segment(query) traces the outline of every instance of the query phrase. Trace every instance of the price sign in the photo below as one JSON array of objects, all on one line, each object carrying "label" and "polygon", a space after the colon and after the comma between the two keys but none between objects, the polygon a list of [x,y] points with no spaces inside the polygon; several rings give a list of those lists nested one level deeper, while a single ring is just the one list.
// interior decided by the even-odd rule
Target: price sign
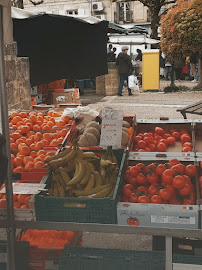
[{"label": "price sign", "polygon": [[110,108],[103,108],[102,113],[102,126],[101,131],[100,146],[103,147],[109,146],[113,146],[113,148],[121,148],[122,132],[123,115],[123,111],[119,110],[114,110]]},{"label": "price sign", "polygon": [[[43,188],[47,185],[43,184],[39,184],[25,183],[13,183],[13,194],[38,194],[40,191],[40,189],[45,189]],[[6,193],[6,191],[4,187],[0,192],[1,193]]]}]

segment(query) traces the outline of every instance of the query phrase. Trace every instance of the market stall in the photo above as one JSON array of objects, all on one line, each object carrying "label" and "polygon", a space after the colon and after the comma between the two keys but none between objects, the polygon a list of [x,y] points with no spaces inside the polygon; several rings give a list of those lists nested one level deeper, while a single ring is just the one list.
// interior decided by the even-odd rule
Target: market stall
[{"label": "market stall", "polygon": [[[17,270],[16,256],[20,257],[22,253],[28,257],[27,249],[32,255],[32,270],[37,264],[36,258],[40,253],[48,264],[63,269],[67,266],[71,269],[95,269],[98,265],[102,269],[112,269],[113,265],[117,269],[167,269],[198,269],[202,264],[201,257],[196,255],[185,256],[178,254],[172,254],[172,237],[185,237],[201,239],[200,213],[201,205],[201,178],[202,174],[201,121],[175,120],[164,119],[158,120],[136,119],[135,115],[125,115],[119,110],[113,110],[107,107],[101,112],[92,111],[88,107],[60,110],[49,108],[41,112],[35,110],[23,111],[16,111],[8,115],[4,72],[3,49],[3,36],[1,27],[0,38],[1,49],[0,54],[1,125],[3,134],[6,138],[6,153],[9,160],[8,177],[5,182],[6,190],[1,187],[0,194],[6,195],[6,205],[0,209],[1,214],[0,227],[6,228],[8,233],[7,246],[7,270]],[[142,234],[166,237],[165,252],[161,251],[144,252],[95,249],[90,249],[83,247],[78,234],[73,232],[86,232],[96,232],[130,234]],[[19,165],[24,171],[15,172],[20,176],[19,183],[14,183],[11,168],[15,170]],[[17,237],[16,241],[15,228],[27,230]],[[25,261],[20,266],[21,270],[27,269],[29,263]],[[38,183],[28,183],[28,175]],[[46,230],[68,231],[70,232],[52,233]],[[18,194],[23,188],[27,190],[26,194]],[[30,248],[25,246],[24,241],[29,241]],[[9,138],[13,146],[10,153]],[[43,180],[37,174],[44,174]],[[34,213],[31,219],[28,213]],[[176,183],[171,188],[171,181]],[[23,251],[19,253],[20,245]],[[27,208],[27,201],[31,202]],[[32,231],[32,229],[44,231]],[[50,256],[54,253],[56,257]]]}]

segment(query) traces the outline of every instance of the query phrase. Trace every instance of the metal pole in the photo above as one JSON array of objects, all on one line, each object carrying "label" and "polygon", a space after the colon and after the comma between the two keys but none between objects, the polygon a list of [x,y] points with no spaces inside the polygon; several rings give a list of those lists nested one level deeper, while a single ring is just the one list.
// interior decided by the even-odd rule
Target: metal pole
[{"label": "metal pole", "polygon": [[16,236],[14,222],[13,196],[12,183],[11,160],[9,134],[8,115],[7,94],[5,80],[5,72],[4,53],[3,30],[3,19],[2,8],[0,5],[0,95],[1,117],[2,133],[6,140],[6,147],[5,152],[8,159],[8,170],[7,179],[5,179],[6,192],[7,214],[7,242],[7,270],[15,270],[15,240]]},{"label": "metal pole", "polygon": [[166,237],[166,241],[165,256],[166,256],[165,261],[165,270],[171,270],[173,269],[172,258],[172,237]]}]

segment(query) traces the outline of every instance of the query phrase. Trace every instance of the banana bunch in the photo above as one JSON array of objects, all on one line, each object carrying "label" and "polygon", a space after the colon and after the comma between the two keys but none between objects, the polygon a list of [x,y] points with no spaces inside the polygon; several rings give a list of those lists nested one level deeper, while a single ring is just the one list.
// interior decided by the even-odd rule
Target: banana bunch
[{"label": "banana bunch", "polygon": [[[46,161],[48,165],[52,170],[52,174],[51,183],[49,190],[49,195],[55,197],[69,197],[92,198],[96,198],[113,197],[113,193],[116,179],[112,181],[111,180],[106,183],[106,181],[99,171],[100,167],[100,158],[96,156],[94,152],[84,152],[77,146],[73,146],[68,149],[58,154],[58,155],[49,157]],[[114,163],[118,162],[114,158],[114,162],[110,165],[114,167]]]},{"label": "banana bunch", "polygon": [[119,171],[118,164],[117,160],[114,154],[113,155],[112,147],[110,146],[108,146],[106,151],[104,155],[102,157],[100,161],[100,173],[103,179],[105,179],[105,184],[110,184],[108,183],[114,184],[116,183],[118,172]]}]

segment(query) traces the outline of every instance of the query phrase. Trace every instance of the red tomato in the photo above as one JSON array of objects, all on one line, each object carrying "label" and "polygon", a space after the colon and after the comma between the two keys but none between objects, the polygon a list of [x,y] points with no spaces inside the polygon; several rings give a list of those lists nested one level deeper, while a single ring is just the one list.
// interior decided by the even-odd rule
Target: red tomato
[{"label": "red tomato", "polygon": [[148,136],[146,136],[146,138],[145,136],[143,140],[148,144],[152,142],[152,138]]},{"label": "red tomato", "polygon": [[126,182],[127,182],[127,183],[132,185],[135,186],[137,182],[137,181],[136,177],[131,176],[131,178],[130,176]]},{"label": "red tomato", "polygon": [[135,166],[133,166],[129,168],[129,171],[130,175],[135,176],[139,173],[139,169]]},{"label": "red tomato", "polygon": [[182,164],[178,164],[173,166],[172,165],[171,170],[172,172],[174,176],[175,176],[179,174],[183,175],[185,172],[185,166]]},{"label": "red tomato", "polygon": [[145,170],[145,165],[143,163],[139,163],[135,166],[139,169],[139,172],[144,172]]},{"label": "red tomato", "polygon": [[167,184],[166,187],[170,192],[171,193],[171,197],[174,197],[176,194],[175,188],[171,185],[169,184]]},{"label": "red tomato", "polygon": [[156,169],[156,173],[159,175],[163,175],[162,174],[166,169],[165,165],[161,164],[160,163]]},{"label": "red tomato", "polygon": [[137,143],[141,140],[142,140],[142,136],[138,135],[134,137],[134,142]]},{"label": "red tomato", "polygon": [[150,172],[154,172],[156,170],[157,164],[156,163],[152,163],[147,166],[147,171]]},{"label": "red tomato", "polygon": [[167,184],[171,184],[173,180],[173,171],[172,173],[171,169],[166,169],[162,174],[162,179],[163,183]]},{"label": "red tomato", "polygon": [[190,147],[186,146],[182,148],[181,152],[192,152],[192,149]]},{"label": "red tomato", "polygon": [[157,151],[161,152],[165,152],[167,148],[166,144],[162,142],[159,142],[157,145]]},{"label": "red tomato", "polygon": [[148,143],[148,148],[149,148],[151,152],[155,152],[156,150],[156,145],[152,143],[150,143],[149,145]]},{"label": "red tomato", "polygon": [[174,137],[171,136],[167,138],[167,141],[169,145],[171,145],[175,144],[176,140]]},{"label": "red tomato", "polygon": [[155,133],[159,135],[163,135],[164,134],[164,130],[160,127],[156,127],[155,129]]},{"label": "red tomato", "polygon": [[147,180],[150,184],[154,185],[158,183],[159,177],[157,173],[151,173],[153,174],[148,174],[147,176]]},{"label": "red tomato", "polygon": [[188,147],[192,149],[192,143],[190,142],[185,142],[183,145],[183,147]]},{"label": "red tomato", "polygon": [[148,194],[152,195],[151,196],[159,194],[158,193],[158,188],[155,186],[151,185],[148,189]]},{"label": "red tomato", "polygon": [[195,166],[191,164],[190,164],[186,166],[185,170],[185,174],[189,176],[190,177],[194,177],[196,175],[197,171]]},{"label": "red tomato", "polygon": [[129,184],[126,184],[125,186],[124,184],[123,191],[124,196],[129,197],[130,197],[130,195],[134,192],[134,188],[133,185]]},{"label": "red tomato", "polygon": [[161,204],[162,202],[162,198],[158,195],[153,195],[151,198],[151,203],[157,204]]},{"label": "red tomato", "polygon": [[150,203],[150,200],[148,196],[144,195],[142,197],[141,195],[138,199],[138,203]]},{"label": "red tomato", "polygon": [[172,133],[172,135],[177,141],[180,137],[180,133],[176,131]]},{"label": "red tomato", "polygon": [[174,188],[179,189],[183,188],[185,184],[185,180],[183,176],[179,175],[175,176],[172,183]]},{"label": "red tomato", "polygon": [[191,188],[190,184],[185,184],[184,187],[178,190],[179,195],[184,196],[182,197],[187,196],[191,193]]},{"label": "red tomato", "polygon": [[138,196],[134,193],[133,192],[130,196],[129,201],[133,203],[137,203],[138,201]]},{"label": "red tomato", "polygon": [[140,185],[145,185],[147,183],[147,179],[145,175],[141,173],[140,172],[137,176],[137,183]]},{"label": "red tomato", "polygon": [[136,190],[136,192],[140,193],[147,194],[148,190],[147,187],[143,186],[139,186]]},{"label": "red tomato", "polygon": [[158,143],[162,138],[163,140],[162,136],[156,135],[155,134],[154,138]]},{"label": "red tomato", "polygon": [[185,184],[190,184],[191,186],[192,183],[190,177],[186,175],[183,175],[183,176],[185,180]]},{"label": "red tomato", "polygon": [[145,141],[144,140],[140,140],[137,144],[137,147],[141,149],[144,149],[147,145]]},{"label": "red tomato", "polygon": [[170,201],[169,200],[171,197],[171,193],[169,189],[167,188],[163,188],[159,190],[159,196],[160,196],[162,200],[166,201]]},{"label": "red tomato", "polygon": [[139,220],[137,218],[133,217],[129,217],[126,221],[128,225],[134,226],[138,226],[139,224]]},{"label": "red tomato", "polygon": [[183,134],[182,136],[181,134],[180,140],[182,144],[186,143],[187,142],[191,142],[191,136],[190,138],[189,134]]},{"label": "red tomato", "polygon": [[174,158],[169,160],[170,167],[171,167],[180,163],[178,159]]},{"label": "red tomato", "polygon": [[[172,136],[168,133],[167,133],[163,135],[163,138],[166,139]],[[168,145],[168,142],[167,143]]]},{"label": "red tomato", "polygon": [[162,139],[158,142],[160,143],[160,142],[165,144],[167,146],[168,145],[168,141],[166,139]]}]

